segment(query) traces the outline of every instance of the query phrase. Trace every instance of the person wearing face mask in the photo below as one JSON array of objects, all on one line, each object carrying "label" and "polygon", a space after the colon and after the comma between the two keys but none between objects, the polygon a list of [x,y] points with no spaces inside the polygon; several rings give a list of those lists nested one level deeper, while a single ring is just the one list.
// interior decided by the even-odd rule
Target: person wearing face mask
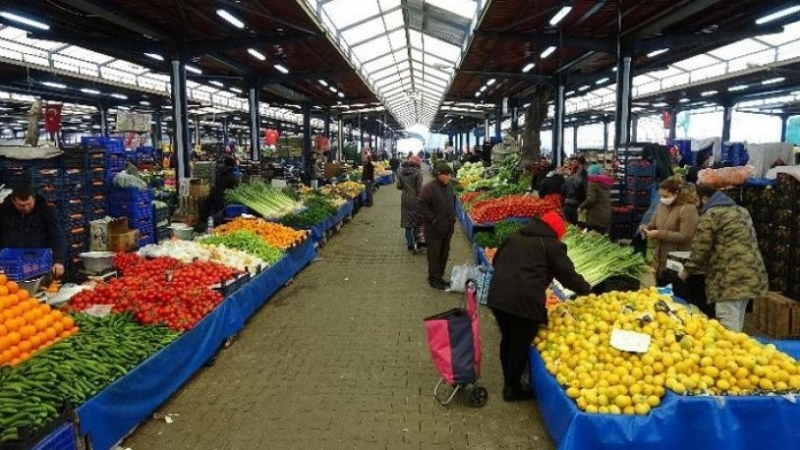
[{"label": "person wearing face mask", "polygon": [[644,236],[655,241],[655,247],[652,265],[656,275],[657,285],[664,285],[669,284],[664,276],[668,254],[672,252],[691,250],[692,240],[698,225],[699,218],[696,206],[685,201],[681,193],[683,187],[681,182],[673,178],[663,181],[659,186],[660,203],[655,213],[646,226],[641,227],[640,230]]}]

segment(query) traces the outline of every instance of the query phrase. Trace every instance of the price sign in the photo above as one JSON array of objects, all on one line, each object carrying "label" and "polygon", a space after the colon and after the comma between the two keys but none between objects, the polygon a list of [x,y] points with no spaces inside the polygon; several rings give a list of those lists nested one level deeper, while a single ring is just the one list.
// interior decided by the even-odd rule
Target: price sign
[{"label": "price sign", "polygon": [[613,329],[611,334],[610,341],[611,346],[621,351],[640,353],[645,353],[648,351],[651,340],[651,336],[650,335],[619,329]]}]

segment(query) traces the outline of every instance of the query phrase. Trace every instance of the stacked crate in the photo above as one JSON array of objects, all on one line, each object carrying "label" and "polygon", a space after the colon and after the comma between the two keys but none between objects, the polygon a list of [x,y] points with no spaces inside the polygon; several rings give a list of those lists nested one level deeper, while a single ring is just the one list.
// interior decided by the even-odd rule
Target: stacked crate
[{"label": "stacked crate", "polygon": [[61,159],[65,177],[70,183],[80,184],[85,187],[83,201],[84,213],[88,221],[100,219],[107,215],[107,192],[105,183],[106,169],[106,152],[104,148],[81,148],[65,152]]},{"label": "stacked crate", "polygon": [[170,211],[169,207],[166,203],[159,201],[153,201],[153,212],[155,231],[155,242],[157,243],[170,238],[171,234],[169,227],[170,223]]},{"label": "stacked crate", "polygon": [[[612,198],[612,206],[616,206],[617,213],[612,213],[611,238],[621,237],[630,238],[634,230],[643,218],[650,206],[652,190],[656,182],[655,166],[644,158],[644,149],[640,147],[625,147],[617,150],[616,169],[615,177],[618,183],[611,190],[618,189],[621,194],[619,203],[614,203],[616,199]],[[629,206],[630,214],[623,212],[622,205]]]},{"label": "stacked crate", "polygon": [[128,220],[128,227],[139,231],[139,247],[155,243],[154,212],[152,204],[153,200],[153,193],[151,189],[123,188],[114,187],[111,191],[109,198],[109,212],[112,217],[126,217]]}]

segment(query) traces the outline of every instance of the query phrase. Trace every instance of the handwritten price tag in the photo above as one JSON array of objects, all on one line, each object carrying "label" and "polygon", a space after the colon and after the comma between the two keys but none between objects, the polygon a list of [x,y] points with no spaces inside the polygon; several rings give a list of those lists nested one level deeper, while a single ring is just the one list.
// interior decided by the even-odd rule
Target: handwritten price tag
[{"label": "handwritten price tag", "polygon": [[613,329],[611,334],[610,341],[611,346],[621,351],[640,353],[646,353],[652,340],[650,335],[619,329]]}]

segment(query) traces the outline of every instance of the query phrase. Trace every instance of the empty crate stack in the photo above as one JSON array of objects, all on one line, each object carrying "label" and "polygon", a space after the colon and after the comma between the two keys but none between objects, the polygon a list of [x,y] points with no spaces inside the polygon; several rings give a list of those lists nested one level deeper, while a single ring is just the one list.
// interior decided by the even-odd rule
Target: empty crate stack
[{"label": "empty crate stack", "polygon": [[171,232],[169,228],[170,222],[170,212],[169,207],[166,203],[156,200],[153,203],[153,212],[155,231],[155,242],[157,243],[170,238]]},{"label": "empty crate stack", "polygon": [[139,246],[151,244],[155,242],[154,214],[153,205],[153,193],[151,189],[124,188],[113,187],[111,191],[109,202],[109,212],[112,217],[126,217],[128,220],[128,227],[139,231]]},{"label": "empty crate stack", "polygon": [[619,169],[624,178],[625,203],[632,207],[632,224],[638,225],[645,215],[650,206],[651,202],[652,192],[655,186],[656,178],[655,166],[650,162],[644,158],[644,149],[637,147],[628,147],[619,150],[618,155]]},{"label": "empty crate stack", "polygon": [[106,216],[108,212],[106,182],[106,149],[101,147],[80,148],[67,150],[62,157],[62,165],[66,179],[71,183],[79,184],[83,186],[84,195],[82,205],[87,221],[97,220]]}]

